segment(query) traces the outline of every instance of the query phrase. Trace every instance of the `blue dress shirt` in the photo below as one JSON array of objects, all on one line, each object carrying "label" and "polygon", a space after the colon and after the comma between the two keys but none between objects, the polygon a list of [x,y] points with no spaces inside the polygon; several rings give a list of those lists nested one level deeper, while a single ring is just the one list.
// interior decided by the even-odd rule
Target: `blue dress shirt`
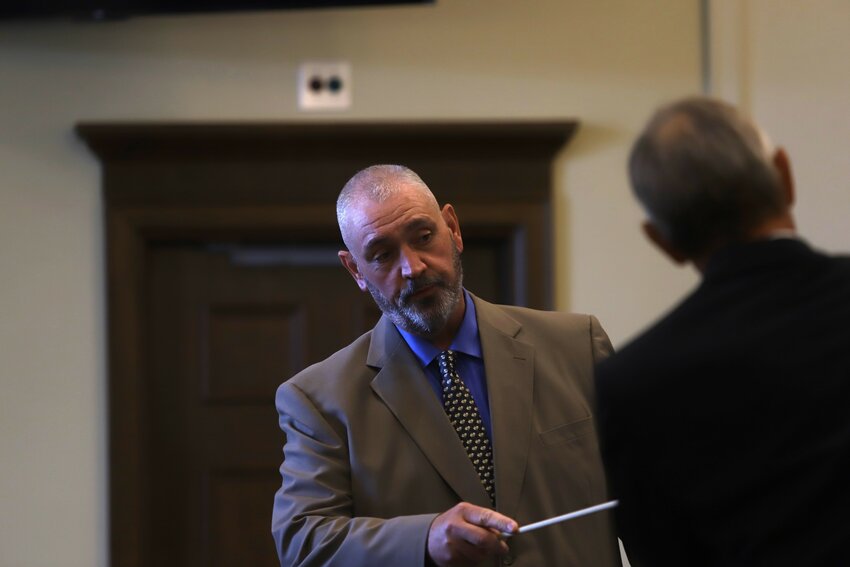
[{"label": "blue dress shirt", "polygon": [[[464,288],[465,306],[465,313],[458,331],[448,350],[456,352],[456,370],[468,388],[477,406],[488,436],[492,442],[491,423],[484,365],[474,304],[468,292]],[[441,351],[427,340],[398,328],[400,333],[421,364],[438,399],[442,406],[442,387],[437,358]]]}]

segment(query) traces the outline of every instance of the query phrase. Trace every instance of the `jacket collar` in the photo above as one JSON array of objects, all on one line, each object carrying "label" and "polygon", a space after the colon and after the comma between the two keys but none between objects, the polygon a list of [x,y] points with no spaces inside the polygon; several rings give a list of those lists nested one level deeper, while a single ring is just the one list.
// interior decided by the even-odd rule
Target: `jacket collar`
[{"label": "jacket collar", "polygon": [[805,265],[821,261],[825,257],[814,251],[803,241],[797,238],[783,238],[763,239],[727,245],[716,252],[707,263],[703,276],[706,281],[713,281],[722,280],[731,276],[738,277],[743,273],[750,273],[764,274],[769,271],[796,270]]}]

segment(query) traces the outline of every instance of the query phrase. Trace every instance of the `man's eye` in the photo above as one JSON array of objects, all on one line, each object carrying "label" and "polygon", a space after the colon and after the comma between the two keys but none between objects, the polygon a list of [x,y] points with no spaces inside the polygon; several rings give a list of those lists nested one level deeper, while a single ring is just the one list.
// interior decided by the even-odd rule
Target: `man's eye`
[{"label": "man's eye", "polygon": [[378,263],[382,263],[388,260],[389,256],[390,255],[386,252],[379,252],[381,253],[377,253],[372,257],[372,261]]},{"label": "man's eye", "polygon": [[430,241],[432,239],[433,233],[429,232],[427,232],[420,236],[420,240],[422,243],[426,243]]}]

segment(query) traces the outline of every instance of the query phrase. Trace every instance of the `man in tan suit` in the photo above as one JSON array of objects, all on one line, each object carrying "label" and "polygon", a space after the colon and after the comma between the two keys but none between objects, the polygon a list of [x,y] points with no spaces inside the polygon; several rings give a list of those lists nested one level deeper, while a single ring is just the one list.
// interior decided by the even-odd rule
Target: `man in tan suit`
[{"label": "man in tan suit", "polygon": [[[594,317],[492,305],[462,289],[462,238],[457,216],[449,203],[440,208],[429,189],[413,171],[400,166],[374,166],[357,173],[341,192],[336,209],[347,250],[338,255],[362,291],[369,291],[384,314],[375,328],[326,360],[311,366],[280,386],[275,399],[285,437],[282,486],[275,496],[272,530],[282,566],[332,565],[394,567],[438,565],[603,566],[619,565],[617,544],[607,512],[504,539],[499,532],[516,532],[518,526],[602,502],[607,497],[592,415],[592,366],[612,351],[607,337]],[[471,448],[455,413],[443,404],[454,397],[472,403],[468,417],[482,444]],[[449,355],[449,371],[440,370]]]}]

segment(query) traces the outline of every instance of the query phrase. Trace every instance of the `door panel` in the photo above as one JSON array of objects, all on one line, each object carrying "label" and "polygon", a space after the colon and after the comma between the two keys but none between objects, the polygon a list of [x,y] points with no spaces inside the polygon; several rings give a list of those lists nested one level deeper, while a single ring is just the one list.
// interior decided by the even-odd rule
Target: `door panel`
[{"label": "door panel", "polygon": [[310,263],[262,265],[233,261],[234,255],[203,247],[157,246],[151,250],[151,363],[149,400],[151,505],[149,517],[152,548],[151,565],[273,566],[278,564],[269,531],[273,495],[280,482],[278,471],[283,439],[279,431],[273,399],[278,384],[307,365],[324,358],[372,326],[379,316],[369,297],[361,293],[334,258],[334,265]]}]

